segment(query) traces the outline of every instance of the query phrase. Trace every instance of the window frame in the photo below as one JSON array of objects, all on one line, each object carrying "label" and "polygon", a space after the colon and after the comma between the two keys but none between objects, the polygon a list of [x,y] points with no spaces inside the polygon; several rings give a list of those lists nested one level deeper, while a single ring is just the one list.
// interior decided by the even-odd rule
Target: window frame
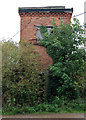
[{"label": "window frame", "polygon": [[[40,42],[39,39],[43,40],[43,38],[41,34],[41,32],[39,32],[39,36],[40,36],[38,40],[37,35],[37,30],[40,31],[40,27],[42,27],[42,25],[35,25],[36,31],[36,36],[37,42]],[[44,25],[47,29],[48,34],[50,34],[50,31],[53,27],[53,25]]]}]

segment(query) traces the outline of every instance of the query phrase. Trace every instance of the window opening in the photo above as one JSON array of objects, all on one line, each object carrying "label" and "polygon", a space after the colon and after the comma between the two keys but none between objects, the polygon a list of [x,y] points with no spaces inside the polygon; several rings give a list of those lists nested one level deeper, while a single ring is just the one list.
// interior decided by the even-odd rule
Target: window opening
[{"label": "window opening", "polygon": [[[38,42],[40,40],[38,39],[42,40],[43,40],[43,39],[40,29],[41,26],[35,26],[36,28],[36,38]],[[49,26],[46,26],[48,34],[50,34],[50,31],[53,27],[53,25]]]}]

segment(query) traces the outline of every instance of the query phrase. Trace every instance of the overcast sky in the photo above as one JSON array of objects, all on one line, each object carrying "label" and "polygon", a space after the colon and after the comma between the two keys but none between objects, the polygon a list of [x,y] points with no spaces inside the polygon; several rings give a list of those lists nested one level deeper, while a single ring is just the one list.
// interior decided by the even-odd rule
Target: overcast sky
[{"label": "overcast sky", "polygon": [[[18,13],[18,7],[36,7],[51,6],[65,6],[67,8],[73,8],[74,12],[73,10],[73,16],[76,15],[77,15],[84,12],[84,4],[85,0],[2,0],[2,2],[0,4],[0,40],[5,39],[6,39],[6,40],[10,38],[16,34],[20,29],[20,17]],[[80,22],[83,26],[84,20],[84,15],[81,15],[77,17],[80,21]],[[13,38],[13,40],[17,42],[19,42],[20,38],[20,34],[18,34],[14,37]]]}]

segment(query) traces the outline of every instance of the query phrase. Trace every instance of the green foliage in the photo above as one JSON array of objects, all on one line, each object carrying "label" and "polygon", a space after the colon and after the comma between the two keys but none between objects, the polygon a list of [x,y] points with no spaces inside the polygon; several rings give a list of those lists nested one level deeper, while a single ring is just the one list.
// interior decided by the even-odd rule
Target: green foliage
[{"label": "green foliage", "polygon": [[32,107],[28,105],[21,106],[17,106],[11,109],[11,112],[9,108],[5,109],[7,110],[4,109],[3,114],[29,114],[34,113],[38,114],[43,113],[41,114],[46,113],[77,113],[75,112],[79,113],[82,112],[83,114],[84,110],[85,103],[83,103],[83,99],[79,98],[75,100],[70,101],[62,99],[60,99],[57,97],[50,103],[45,102],[43,103],[35,105],[37,106],[32,106]]},{"label": "green foliage", "polygon": [[34,49],[33,45],[29,44],[29,42],[23,41],[23,42],[19,44],[15,44],[14,42],[9,41],[7,42],[2,42],[2,59],[3,57],[2,66],[2,82],[3,98],[2,103],[3,101],[3,108],[7,107],[11,110],[18,105],[23,105],[27,103],[28,105],[32,106],[43,101],[44,99],[44,85],[43,87],[44,82],[40,77],[41,74],[40,69],[40,62],[38,61],[38,57],[34,50]]},{"label": "green foliage", "polygon": [[84,39],[83,35],[84,31],[78,20],[74,18],[74,23],[64,24],[64,22],[62,22],[58,27],[54,22],[54,25],[49,35],[46,31],[46,33],[43,33],[43,40],[41,40],[41,44],[45,47],[46,47],[47,52],[51,57],[53,61],[53,65],[50,68],[49,76],[48,93],[49,99],[51,95],[56,96],[67,98],[70,99],[78,98],[76,97],[81,94],[79,94],[80,90],[79,87],[81,87],[82,88],[80,84],[79,83],[83,75],[84,70],[85,56],[85,52],[84,47],[79,47],[82,45],[84,45]]},{"label": "green foliage", "polygon": [[40,27],[42,35],[46,32],[47,32],[46,26],[43,25],[43,23],[41,27]]},{"label": "green foliage", "polygon": [[85,89],[86,83],[86,74],[84,74],[86,71],[85,67],[86,69],[85,55],[85,51],[83,47],[81,49],[80,45],[84,45],[84,39],[82,34],[84,32],[77,19],[74,19],[75,24],[69,23],[70,24],[65,24],[62,22],[58,27],[54,22],[54,25],[49,34],[47,32],[46,26],[42,26],[41,29],[43,40],[41,40],[41,44],[45,47],[46,47],[47,52],[51,57],[53,61],[53,65],[49,67],[51,68],[50,69],[49,73],[45,74],[45,75],[41,73],[40,68],[40,64],[41,64],[38,60],[38,56],[34,49],[33,45],[30,44],[24,40],[21,43],[17,44],[11,41],[6,42],[2,42],[2,59],[3,57],[2,66],[2,85],[3,95],[2,99],[3,107],[3,114],[18,114],[39,113],[48,113],[52,112],[57,113],[74,112],[83,112],[85,108],[84,107],[86,99],[83,95],[85,95],[86,91],[86,87]]}]

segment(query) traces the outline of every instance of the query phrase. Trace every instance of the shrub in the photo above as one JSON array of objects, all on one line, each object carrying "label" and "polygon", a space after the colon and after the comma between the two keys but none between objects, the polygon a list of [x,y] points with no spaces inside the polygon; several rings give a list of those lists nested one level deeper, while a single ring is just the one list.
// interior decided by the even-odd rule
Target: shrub
[{"label": "shrub", "polygon": [[11,109],[19,104],[19,105],[23,105],[27,103],[28,105],[32,106],[43,101],[44,97],[43,98],[44,94],[43,81],[40,77],[41,72],[40,69],[40,62],[38,60],[37,54],[35,53],[33,45],[29,44],[29,42],[23,41],[22,43],[18,44],[17,44],[12,41],[8,41],[6,42],[2,42],[2,56],[3,60],[2,65],[2,82],[3,98],[2,103],[3,101],[3,107],[9,107]]}]

